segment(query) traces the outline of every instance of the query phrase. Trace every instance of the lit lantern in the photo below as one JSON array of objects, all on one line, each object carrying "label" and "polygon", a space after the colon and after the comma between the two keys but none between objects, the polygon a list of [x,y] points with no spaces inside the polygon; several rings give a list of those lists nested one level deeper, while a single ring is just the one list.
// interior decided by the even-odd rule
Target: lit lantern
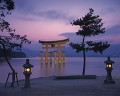
[{"label": "lit lantern", "polygon": [[23,65],[24,69],[23,75],[24,73],[25,77],[25,83],[24,87],[27,88],[31,87],[30,86],[30,75],[32,74],[31,70],[31,66],[32,67],[34,66],[30,64],[29,59],[26,59],[26,63]]},{"label": "lit lantern", "polygon": [[112,70],[113,68],[112,69],[112,64],[116,62],[110,60],[110,57],[108,57],[108,59],[103,63],[106,63],[106,69],[108,69]]},{"label": "lit lantern", "polygon": [[110,57],[108,57],[108,59],[104,62],[106,65],[106,69],[107,73],[106,80],[104,80],[104,83],[107,84],[115,84],[115,81],[112,80],[112,75],[111,75],[113,68],[112,69],[112,64],[116,62],[110,60]]},{"label": "lit lantern", "polygon": [[31,72],[31,68],[25,68],[24,72],[30,73]]},{"label": "lit lantern", "polygon": [[34,66],[30,64],[29,59],[26,59],[26,63],[23,65],[24,69],[24,75],[31,75],[31,67],[32,67]]},{"label": "lit lantern", "polygon": [[112,69],[112,64],[106,64],[106,68]]}]

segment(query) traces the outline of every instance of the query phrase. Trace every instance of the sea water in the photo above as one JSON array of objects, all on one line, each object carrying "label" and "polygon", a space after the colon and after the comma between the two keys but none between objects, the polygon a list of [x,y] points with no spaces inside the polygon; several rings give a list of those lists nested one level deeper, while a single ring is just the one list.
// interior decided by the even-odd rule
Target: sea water
[{"label": "sea water", "polygon": [[[31,78],[45,77],[54,76],[76,75],[80,75],[82,74],[83,66],[83,57],[66,57],[65,62],[65,64],[53,64],[55,63],[49,64],[41,64],[40,62],[40,58],[38,57],[36,58],[28,58],[26,59],[30,59],[30,63],[35,67],[31,68],[32,71]],[[87,57],[86,60],[86,70],[85,74],[88,75],[107,76],[106,75],[105,65],[104,61],[108,59],[105,57]],[[25,64],[26,58],[12,58],[10,61],[13,67],[16,71],[18,74],[18,79],[20,80],[25,78],[23,72],[24,71],[23,64]],[[6,80],[9,72],[11,72],[11,70],[6,62],[4,61],[5,62],[0,62],[0,83],[5,83]],[[111,58],[115,63],[113,64],[113,68],[112,75],[115,76],[120,76],[120,58]],[[9,79],[10,81],[11,77],[11,75]]]}]

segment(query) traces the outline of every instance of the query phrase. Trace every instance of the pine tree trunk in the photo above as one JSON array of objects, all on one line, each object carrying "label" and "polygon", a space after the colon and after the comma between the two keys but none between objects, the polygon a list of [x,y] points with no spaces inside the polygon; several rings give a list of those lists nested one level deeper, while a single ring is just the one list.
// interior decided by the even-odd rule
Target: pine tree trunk
[{"label": "pine tree trunk", "polygon": [[85,75],[86,61],[86,56],[85,43],[85,36],[83,36],[83,60],[84,58],[83,63],[83,70],[82,75]]},{"label": "pine tree trunk", "polygon": [[11,64],[10,63],[9,59],[8,58],[6,48],[3,42],[0,41],[0,43],[3,47],[4,52],[4,56],[9,66],[12,71],[12,80],[11,87],[14,87],[15,79],[15,71]]},{"label": "pine tree trunk", "polygon": [[83,71],[82,75],[86,75],[85,74],[86,62],[86,57],[85,48],[83,51],[83,60],[84,58],[83,67]]}]

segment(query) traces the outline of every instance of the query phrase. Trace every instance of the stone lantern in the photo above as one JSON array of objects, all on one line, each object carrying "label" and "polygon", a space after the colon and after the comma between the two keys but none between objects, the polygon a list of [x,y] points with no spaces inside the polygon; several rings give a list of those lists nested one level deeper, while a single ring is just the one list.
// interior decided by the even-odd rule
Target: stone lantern
[{"label": "stone lantern", "polygon": [[113,81],[111,73],[112,73],[113,67],[112,69],[112,64],[115,63],[115,62],[110,59],[110,57],[108,57],[108,58],[104,63],[106,64],[106,68],[105,68],[107,72],[106,80],[104,80],[104,83],[107,84],[115,84],[115,81]]},{"label": "stone lantern", "polygon": [[29,59],[26,59],[26,63],[23,65],[24,69],[23,75],[24,73],[25,77],[25,82],[24,86],[25,88],[29,88],[30,86],[30,75],[32,74],[31,69],[31,68],[34,66],[30,64]]}]

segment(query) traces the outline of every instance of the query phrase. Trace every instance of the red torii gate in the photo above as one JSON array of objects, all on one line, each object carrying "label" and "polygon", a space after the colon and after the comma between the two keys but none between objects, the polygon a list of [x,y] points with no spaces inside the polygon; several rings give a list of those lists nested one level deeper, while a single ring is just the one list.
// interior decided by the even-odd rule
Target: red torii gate
[{"label": "red torii gate", "polygon": [[[43,46],[42,45],[42,49],[45,49],[46,52],[44,53],[41,52],[41,57],[40,55],[41,59],[41,63],[45,62],[46,63],[50,62],[48,61],[52,62],[52,52],[48,52],[48,49],[51,48],[53,49],[56,48],[58,49],[58,52],[55,51],[54,54],[54,63],[64,63],[65,59],[64,60],[65,53],[61,53],[60,49],[63,48],[64,48],[66,47],[61,44],[66,44],[64,43],[69,42],[69,38],[66,38],[68,39],[54,41],[40,41],[39,39],[39,44],[40,42]],[[45,60],[42,58],[45,57]],[[50,60],[47,58],[50,57]],[[57,57],[58,57],[58,58],[57,59]],[[62,60],[62,58],[63,58],[63,59]]]}]

